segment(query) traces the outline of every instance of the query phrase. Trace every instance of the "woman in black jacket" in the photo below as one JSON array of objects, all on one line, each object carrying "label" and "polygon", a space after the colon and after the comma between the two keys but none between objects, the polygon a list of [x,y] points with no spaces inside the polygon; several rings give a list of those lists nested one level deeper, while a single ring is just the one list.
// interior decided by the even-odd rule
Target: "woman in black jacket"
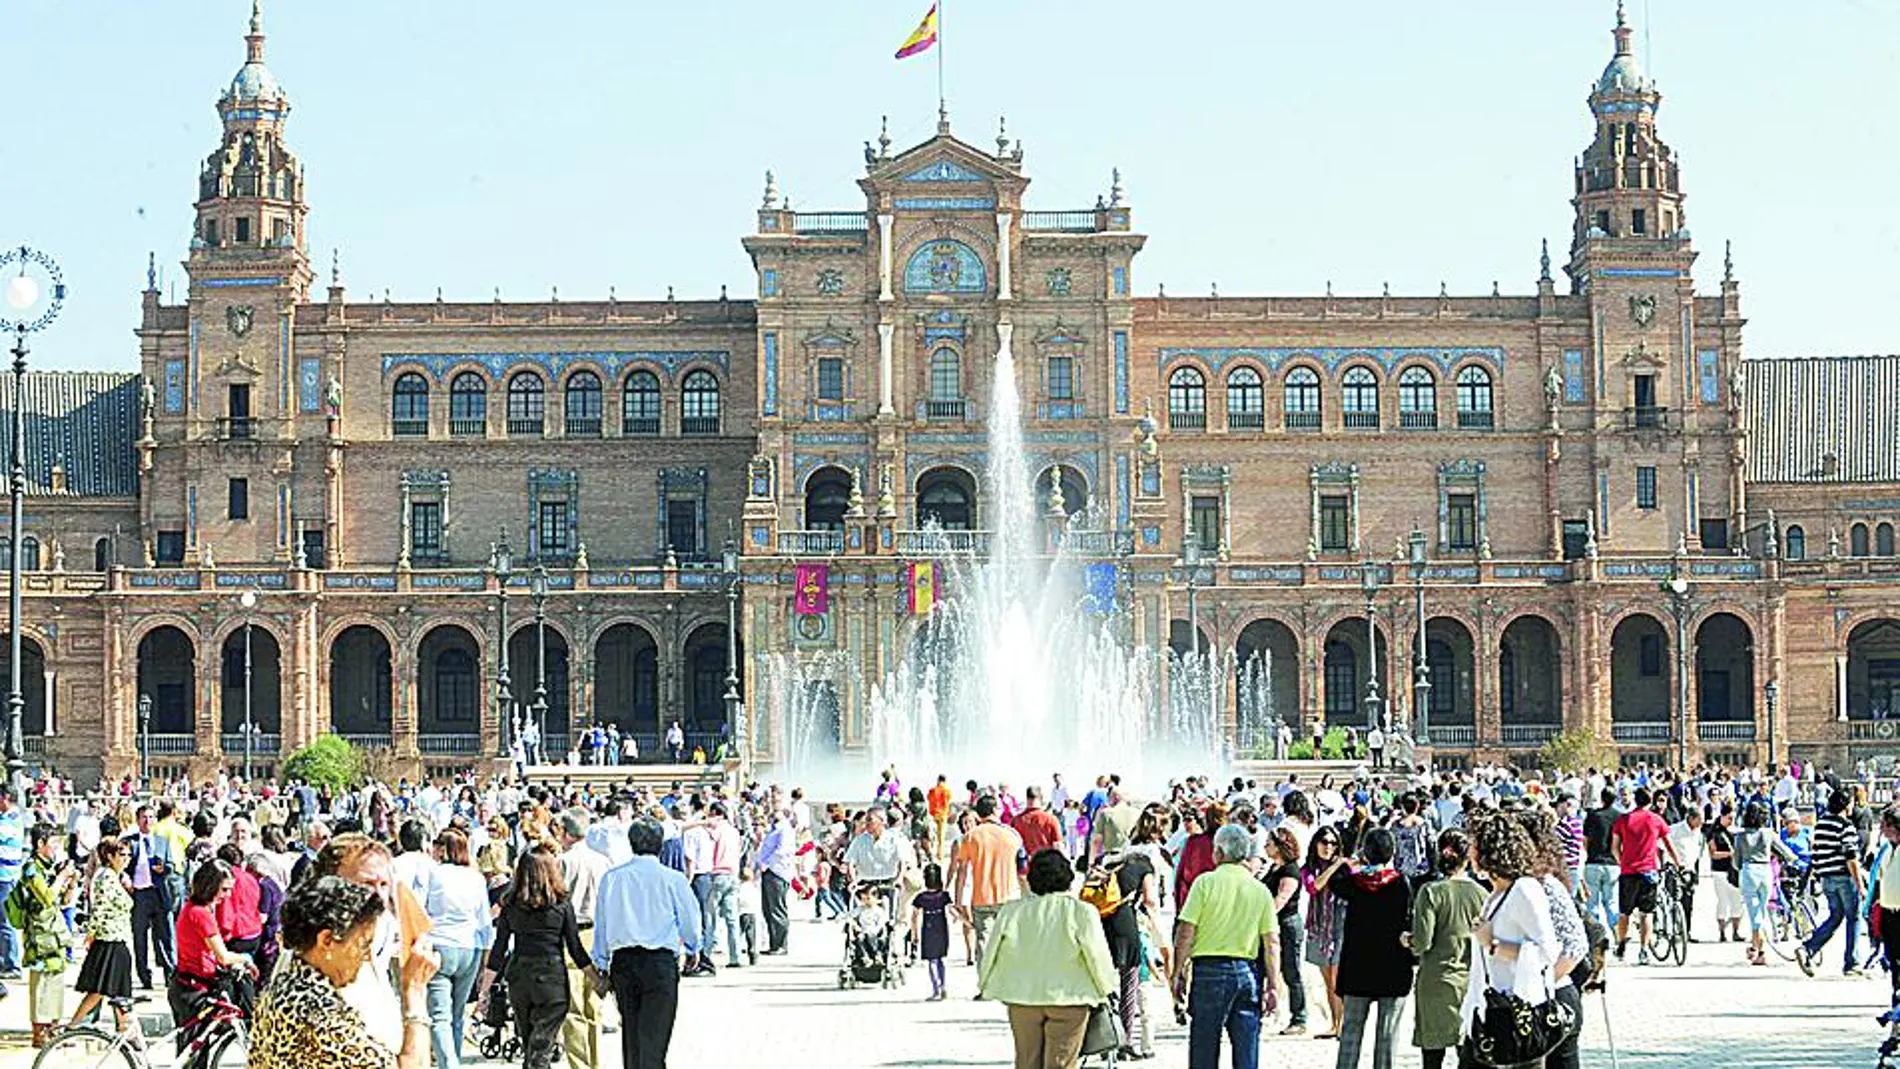
[{"label": "woman in black jacket", "polygon": [[561,959],[564,952],[593,984],[597,976],[582,942],[557,855],[550,843],[542,843],[523,853],[495,926],[495,942],[488,959],[481,986],[485,993],[496,972],[506,975],[509,999],[522,1040],[524,1069],[549,1069],[569,1005],[566,973]]},{"label": "woman in black jacket", "polygon": [[1408,883],[1393,865],[1396,841],[1388,828],[1368,828],[1360,845],[1361,865],[1349,871],[1336,861],[1325,877],[1328,888],[1346,904],[1336,989],[1344,1000],[1344,1014],[1339,1038],[1338,1069],[1358,1069],[1365,1026],[1376,1004],[1378,1013],[1373,1069],[1392,1069],[1398,1024],[1412,987],[1414,958],[1401,939],[1410,929],[1410,893]]}]

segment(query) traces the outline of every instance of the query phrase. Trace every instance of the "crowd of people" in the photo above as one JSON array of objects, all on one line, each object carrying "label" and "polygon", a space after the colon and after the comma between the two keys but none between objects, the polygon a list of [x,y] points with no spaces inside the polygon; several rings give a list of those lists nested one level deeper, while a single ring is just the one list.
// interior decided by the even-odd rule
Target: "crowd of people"
[{"label": "crowd of people", "polygon": [[[164,783],[145,794],[126,781],[79,796],[54,778],[0,794],[0,977],[26,980],[36,1046],[55,1040],[62,1026],[108,1016],[122,1030],[137,999],[163,996],[185,1033],[223,1006],[250,1021],[250,1064],[265,1069],[408,1069],[473,1061],[472,1043],[535,1068],[599,1069],[603,1030],[617,1026],[627,1069],[664,1066],[683,983],[789,952],[795,910],[841,926],[841,982],[903,987],[906,966],[923,965],[922,999],[950,998],[956,946],[975,979],[961,992],[1002,1006],[1023,1069],[1074,1067],[1085,1052],[1152,1058],[1167,1016],[1184,1026],[1192,1069],[1257,1066],[1263,1034],[1336,1042],[1338,1066],[1388,1068],[1407,1036],[1427,1065],[1485,1064],[1486,1020],[1505,999],[1548,1017],[1544,1066],[1577,1066],[1583,991],[1616,962],[1647,965],[1660,903],[1675,894],[1687,919],[1712,909],[1717,942],[1738,942],[1737,964],[1768,965],[1767,941],[1794,937],[1793,960],[1812,976],[1839,933],[1844,973],[1859,975],[1862,925],[1900,904],[1900,810],[1876,811],[1867,784],[1813,768],[1663,770],[1643,768],[1540,775],[1498,767],[1432,774],[1418,767],[1265,782],[1188,777],[1144,797],[1109,774],[1075,793],[1057,775],[1046,786],[936,779],[926,788],[885,770],[868,804],[813,803],[797,788],[707,780],[662,790],[475,777],[330,791],[303,783]],[[1900,923],[1866,927],[1890,962],[1900,962]]]}]

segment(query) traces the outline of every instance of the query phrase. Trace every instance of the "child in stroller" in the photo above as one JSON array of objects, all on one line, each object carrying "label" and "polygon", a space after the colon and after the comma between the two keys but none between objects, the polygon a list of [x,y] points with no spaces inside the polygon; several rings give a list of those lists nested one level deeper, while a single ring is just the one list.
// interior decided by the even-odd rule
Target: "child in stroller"
[{"label": "child in stroller", "polygon": [[863,881],[856,888],[854,908],[844,916],[845,962],[839,973],[839,988],[851,988],[873,983],[892,989],[903,983],[903,968],[896,930],[894,881]]}]

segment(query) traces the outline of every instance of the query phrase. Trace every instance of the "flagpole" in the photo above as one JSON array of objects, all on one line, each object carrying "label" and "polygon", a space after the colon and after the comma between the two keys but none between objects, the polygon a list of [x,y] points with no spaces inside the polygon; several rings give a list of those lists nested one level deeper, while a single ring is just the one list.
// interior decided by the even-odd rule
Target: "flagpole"
[{"label": "flagpole", "polygon": [[948,125],[944,67],[944,0],[937,0],[937,38],[936,42],[938,94],[939,100],[939,126],[946,128],[940,132],[947,132]]}]

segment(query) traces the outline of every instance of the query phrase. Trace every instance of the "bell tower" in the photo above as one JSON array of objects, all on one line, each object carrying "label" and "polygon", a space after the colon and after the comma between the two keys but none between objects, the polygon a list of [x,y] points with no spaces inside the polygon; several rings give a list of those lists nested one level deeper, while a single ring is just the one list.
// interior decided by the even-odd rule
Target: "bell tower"
[{"label": "bell tower", "polygon": [[1653,80],[1646,76],[1632,48],[1631,31],[1619,0],[1612,57],[1587,99],[1596,123],[1595,138],[1576,163],[1574,197],[1575,219],[1568,271],[1575,292],[1588,292],[1594,268],[1625,253],[1646,259],[1660,256],[1684,258],[1681,268],[1686,272],[1690,254],[1678,159],[1658,135],[1655,121],[1661,98]]}]

